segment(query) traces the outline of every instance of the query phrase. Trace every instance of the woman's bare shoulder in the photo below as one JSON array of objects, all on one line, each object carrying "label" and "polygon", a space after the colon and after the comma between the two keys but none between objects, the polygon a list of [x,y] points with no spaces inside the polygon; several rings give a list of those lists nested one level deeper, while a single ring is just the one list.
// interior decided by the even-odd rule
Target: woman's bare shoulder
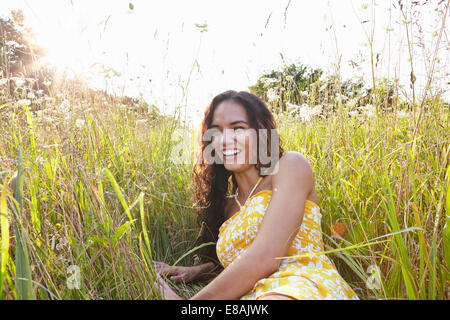
[{"label": "woman's bare shoulder", "polygon": [[[279,167],[278,169],[283,168],[283,171],[298,170],[302,171],[306,173],[311,173],[312,175],[312,168],[307,158],[300,153],[296,151],[287,151],[287,152],[283,154],[278,163]],[[276,174],[280,171],[276,170],[275,174]]]}]

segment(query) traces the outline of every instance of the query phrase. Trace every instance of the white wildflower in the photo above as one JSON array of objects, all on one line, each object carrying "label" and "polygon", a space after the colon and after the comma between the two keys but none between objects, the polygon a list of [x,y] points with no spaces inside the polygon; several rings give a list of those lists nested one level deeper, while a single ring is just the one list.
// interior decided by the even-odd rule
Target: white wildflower
[{"label": "white wildflower", "polygon": [[267,97],[270,102],[272,102],[276,101],[280,99],[279,95],[276,93],[275,89],[271,88],[267,91]]},{"label": "white wildflower", "polygon": [[294,80],[293,76],[289,75],[287,77],[286,75],[286,80],[290,82],[293,82]]},{"label": "white wildflower", "polygon": [[267,86],[273,83],[278,81],[277,79],[269,78],[263,78],[261,79],[265,86]]},{"label": "white wildflower", "polygon": [[69,106],[69,102],[65,99],[64,99],[61,104],[60,104],[58,108],[62,111],[67,111],[67,110]]},{"label": "white wildflower", "polygon": [[3,78],[1,79],[0,80],[0,86],[6,85],[8,83],[8,79],[7,78]]},{"label": "white wildflower", "polygon": [[56,119],[46,116],[41,117],[45,120],[45,121],[50,123],[54,121]]},{"label": "white wildflower", "polygon": [[47,80],[48,81],[44,81],[43,84],[47,87],[49,87],[51,85],[51,81]]},{"label": "white wildflower", "polygon": [[323,107],[322,105],[318,105],[314,107],[313,110],[314,115],[320,115],[322,113]]},{"label": "white wildflower", "polygon": [[370,104],[368,104],[364,106],[360,106],[359,109],[365,111],[366,115],[370,118],[375,116],[376,112],[376,110],[374,106]]},{"label": "white wildflower", "polygon": [[35,99],[36,97],[34,93],[33,92],[29,92],[27,95],[27,98],[30,99]]},{"label": "white wildflower", "polygon": [[408,112],[403,110],[398,110],[397,112],[397,116],[400,118],[409,118],[409,116],[410,116]]},{"label": "white wildflower", "polygon": [[307,97],[309,94],[309,92],[307,91],[300,91],[300,95],[304,97]]},{"label": "white wildflower", "polygon": [[325,82],[325,83],[322,84],[319,90],[320,91],[322,92],[323,91],[326,89],[327,89],[328,85],[329,84]]},{"label": "white wildflower", "polygon": [[75,126],[81,129],[84,125],[85,124],[85,120],[81,119],[77,119],[75,123]]},{"label": "white wildflower", "polygon": [[340,102],[342,102],[348,100],[348,97],[339,93],[337,93],[336,96],[336,100]]},{"label": "white wildflower", "polygon": [[16,102],[19,103],[17,104],[28,106],[31,104],[31,101],[27,99],[22,99]]},{"label": "white wildflower", "polygon": [[348,114],[351,116],[358,116],[358,111],[350,111]]},{"label": "white wildflower", "polygon": [[21,78],[17,77],[11,77],[11,79],[15,84],[16,86],[20,87],[25,84],[25,80]]},{"label": "white wildflower", "polygon": [[136,121],[136,125],[142,124],[146,123],[148,119],[140,119]]},{"label": "white wildflower", "polygon": [[6,46],[17,47],[21,47],[24,45],[21,45],[17,42],[13,40],[6,41]]},{"label": "white wildflower", "polygon": [[355,108],[358,102],[358,98],[353,98],[349,100],[347,104],[350,109],[354,108],[354,106]]},{"label": "white wildflower", "polygon": [[310,106],[306,104],[302,104],[302,105],[299,109],[299,118],[303,121],[311,121],[313,117],[319,115],[322,111],[323,106],[321,105],[316,106],[314,107],[310,107]]}]

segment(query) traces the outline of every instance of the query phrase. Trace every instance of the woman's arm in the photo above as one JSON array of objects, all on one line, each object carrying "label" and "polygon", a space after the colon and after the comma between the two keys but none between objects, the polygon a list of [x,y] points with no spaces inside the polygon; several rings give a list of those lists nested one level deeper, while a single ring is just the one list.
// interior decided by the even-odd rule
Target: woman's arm
[{"label": "woman's arm", "polygon": [[[164,299],[169,300],[182,300],[183,298],[178,295],[161,276],[166,274],[168,275],[172,275],[171,280],[175,282],[188,282],[199,278],[210,273],[216,266],[216,264],[212,262],[209,262],[195,266],[189,267],[172,267],[164,262],[154,261],[154,265],[157,271],[157,278],[155,283],[158,290],[163,292]],[[173,270],[177,270],[174,273]]]},{"label": "woman's arm", "polygon": [[277,270],[281,260],[275,258],[285,255],[301,224],[303,217],[306,198],[314,186],[314,177],[308,161],[300,154],[296,152],[288,152],[278,162],[272,181],[272,197],[261,224],[257,235],[251,245],[216,278],[191,299],[237,299],[251,290],[257,281],[268,276]]},{"label": "woman's arm", "polygon": [[213,262],[209,262],[202,264],[188,267],[184,266],[171,266],[163,262],[154,261],[154,265],[158,273],[163,276],[167,275],[171,281],[178,282],[183,282],[187,283],[198,279],[208,274],[215,268],[215,264]]}]

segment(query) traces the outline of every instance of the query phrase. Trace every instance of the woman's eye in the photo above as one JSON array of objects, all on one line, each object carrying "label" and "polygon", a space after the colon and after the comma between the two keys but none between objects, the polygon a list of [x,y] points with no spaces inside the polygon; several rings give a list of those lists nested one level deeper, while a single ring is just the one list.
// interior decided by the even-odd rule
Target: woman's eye
[{"label": "woman's eye", "polygon": [[235,131],[241,131],[245,129],[244,127],[238,126],[239,127],[235,127],[234,130]]}]

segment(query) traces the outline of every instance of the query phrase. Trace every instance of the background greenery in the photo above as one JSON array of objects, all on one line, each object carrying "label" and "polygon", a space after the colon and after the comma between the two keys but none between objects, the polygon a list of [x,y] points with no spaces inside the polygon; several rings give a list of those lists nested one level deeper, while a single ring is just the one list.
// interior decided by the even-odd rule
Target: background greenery
[{"label": "background greenery", "polygon": [[[199,232],[192,202],[192,163],[179,164],[170,159],[180,144],[173,134],[183,128],[178,116],[162,116],[157,108],[137,99],[115,96],[88,88],[81,79],[56,78],[51,68],[28,71],[26,67],[33,55],[30,44],[20,37],[28,30],[20,30],[20,13],[17,23],[2,19],[2,75],[0,86],[0,182],[1,238],[0,299],[158,299],[162,297],[153,286],[153,259],[189,266],[197,263],[194,249]],[[328,74],[301,64],[290,64],[261,76],[250,90],[265,100],[275,115],[285,149],[298,151],[308,158],[313,168],[323,217],[322,226],[326,250],[342,275],[362,299],[449,299],[449,245],[450,177],[449,154],[449,105],[442,97],[442,91],[432,89],[432,82],[424,99],[405,97],[395,79],[374,79],[373,83],[340,79],[339,74]],[[184,297],[189,298],[205,284],[204,283],[173,286]],[[366,286],[374,266],[379,267],[378,289]],[[80,269],[79,289],[73,289],[74,272],[72,265]],[[340,221],[347,232],[336,235],[335,225]]]}]

